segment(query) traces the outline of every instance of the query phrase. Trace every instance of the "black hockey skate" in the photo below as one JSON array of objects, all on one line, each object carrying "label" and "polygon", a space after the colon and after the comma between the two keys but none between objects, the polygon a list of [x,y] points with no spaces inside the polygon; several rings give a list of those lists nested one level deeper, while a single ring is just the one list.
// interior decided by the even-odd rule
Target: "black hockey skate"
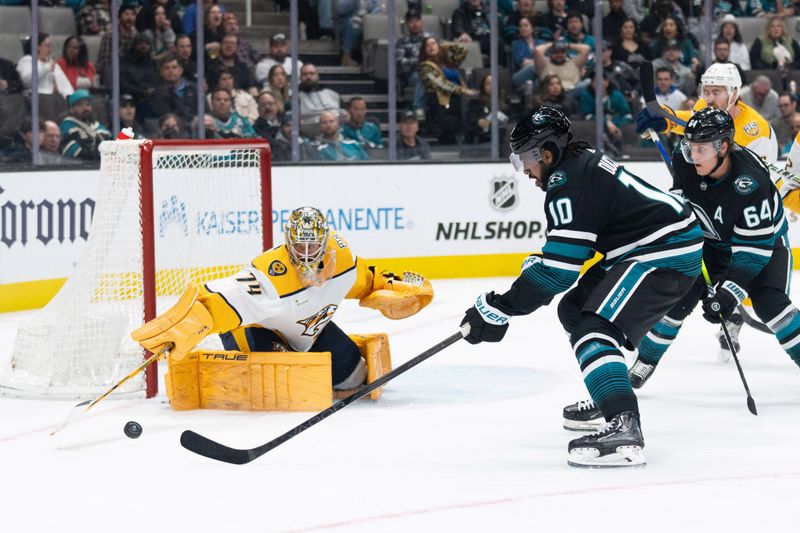
[{"label": "black hockey skate", "polygon": [[615,467],[644,465],[646,460],[642,452],[644,442],[640,426],[639,413],[632,411],[624,411],[614,416],[599,432],[584,436],[569,442],[568,449],[569,453],[568,464],[572,466],[587,467]]},{"label": "black hockey skate", "polygon": [[591,399],[589,400],[583,400],[567,406],[563,410],[563,425],[564,429],[576,431],[596,431],[605,421],[601,412]]},{"label": "black hockey skate", "polygon": [[628,374],[632,386],[635,390],[641,388],[650,377],[656,368],[656,365],[643,362],[638,357],[631,367]]},{"label": "black hockey skate", "polygon": [[[740,355],[740,344],[738,340],[739,334],[744,321],[738,311],[725,320],[725,321],[735,352]],[[720,349],[717,355],[720,362],[726,363],[731,359],[732,353],[726,340],[721,325],[720,329],[717,333],[717,339],[719,343]]]}]

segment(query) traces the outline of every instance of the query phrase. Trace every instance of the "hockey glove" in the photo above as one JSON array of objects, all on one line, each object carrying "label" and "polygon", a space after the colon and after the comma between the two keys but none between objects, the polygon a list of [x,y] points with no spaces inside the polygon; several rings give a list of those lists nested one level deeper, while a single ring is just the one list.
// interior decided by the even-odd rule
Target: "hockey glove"
[{"label": "hockey glove", "polygon": [[727,280],[718,284],[703,301],[702,305],[703,311],[703,316],[707,321],[717,324],[721,322],[721,319],[727,319],[735,310],[747,297],[747,292],[733,281]]},{"label": "hockey glove", "polygon": [[667,123],[666,119],[655,113],[645,107],[636,114],[636,132],[640,134],[652,128],[659,133],[664,132],[667,128]]},{"label": "hockey glove", "polygon": [[471,344],[477,344],[481,342],[498,342],[502,340],[509,326],[509,314],[494,306],[498,297],[493,291],[479,296],[474,306],[468,309],[465,314],[465,318],[461,321],[461,326],[469,322],[470,327],[470,333],[464,338]]}]

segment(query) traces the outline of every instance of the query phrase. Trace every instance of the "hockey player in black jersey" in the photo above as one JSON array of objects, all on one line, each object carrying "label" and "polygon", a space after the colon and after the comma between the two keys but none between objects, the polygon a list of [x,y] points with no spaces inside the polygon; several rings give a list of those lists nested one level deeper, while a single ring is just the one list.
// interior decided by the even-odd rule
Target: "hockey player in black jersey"
[{"label": "hockey player in black jersey", "polygon": [[[652,375],[658,363],[677,335],[684,320],[702,298],[703,317],[718,324],[721,316],[726,319],[748,295],[758,316],[775,334],[782,347],[800,367],[800,313],[788,297],[792,268],[792,257],[787,236],[787,223],[780,194],[770,179],[769,171],[753,152],[734,143],[734,125],[729,115],[723,110],[707,108],[696,113],[687,123],[684,138],[676,149],[673,158],[673,192],[683,195],[699,217],[705,238],[703,257],[716,290],[708,292],[704,278],[699,276],[691,291],[651,329],[638,345],[638,357],[630,371],[630,380],[635,388],[641,387]],[[565,427],[587,430],[592,419],[600,419],[601,413],[595,406],[580,402],[564,409]]]},{"label": "hockey player in black jersey", "polygon": [[645,463],[637,400],[630,383],[625,361],[620,349],[623,344],[634,345],[686,294],[701,271],[702,234],[694,215],[681,199],[651,186],[587,144],[573,140],[568,119],[555,109],[542,106],[517,124],[511,136],[512,162],[546,192],[547,239],[541,254],[527,258],[521,274],[504,294],[481,294],[462,322],[472,326],[466,340],[472,343],[501,341],[508,327],[510,316],[528,314],[549,303],[555,295],[569,289],[578,278],[582,264],[599,250],[606,258],[590,269],[561,301],[558,309],[559,319],[567,332],[590,394],[608,422],[599,432],[569,442],[569,464],[579,466],[627,466]]}]

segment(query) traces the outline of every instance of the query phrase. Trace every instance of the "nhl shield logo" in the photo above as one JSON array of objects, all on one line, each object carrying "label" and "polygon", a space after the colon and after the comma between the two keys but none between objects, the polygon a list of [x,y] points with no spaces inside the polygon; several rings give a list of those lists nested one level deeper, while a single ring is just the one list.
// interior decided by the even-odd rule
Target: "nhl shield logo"
[{"label": "nhl shield logo", "polygon": [[518,202],[517,185],[517,180],[512,176],[504,175],[492,178],[490,186],[490,201],[493,208],[499,211],[508,211],[516,207]]}]

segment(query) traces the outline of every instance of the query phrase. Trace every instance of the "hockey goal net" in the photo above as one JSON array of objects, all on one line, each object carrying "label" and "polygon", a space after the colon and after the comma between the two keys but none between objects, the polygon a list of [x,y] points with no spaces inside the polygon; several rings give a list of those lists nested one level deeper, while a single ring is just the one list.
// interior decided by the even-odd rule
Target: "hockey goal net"
[{"label": "hockey goal net", "polygon": [[[35,318],[18,329],[9,365],[0,371],[0,393],[13,396],[36,396],[48,398],[87,398],[99,395],[131,372],[147,355],[130,337],[131,331],[172,305],[190,282],[201,282],[234,274],[272,244],[270,159],[268,143],[258,140],[154,141],[108,141],[101,145],[101,179],[89,237],[79,263],[60,291]],[[157,394],[157,365],[150,365],[147,370],[118,389],[121,394]]]}]

